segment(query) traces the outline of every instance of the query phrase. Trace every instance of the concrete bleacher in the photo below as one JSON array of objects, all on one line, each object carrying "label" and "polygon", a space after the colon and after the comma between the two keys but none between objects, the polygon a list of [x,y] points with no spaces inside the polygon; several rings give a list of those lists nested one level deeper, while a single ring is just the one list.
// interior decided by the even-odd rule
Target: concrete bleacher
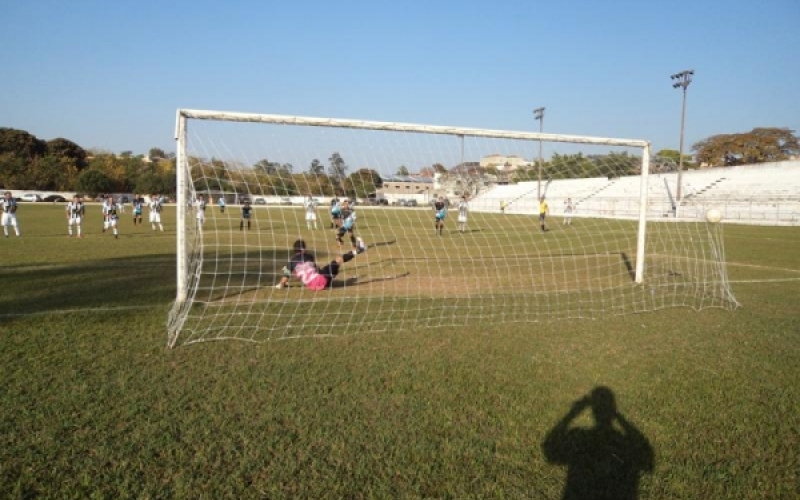
[{"label": "concrete bleacher", "polygon": [[[681,204],[677,208],[678,217],[687,220],[704,218],[706,211],[711,208],[720,209],[725,221],[757,224],[800,225],[800,160],[746,166],[726,167],[684,171],[682,177],[683,191]],[[552,215],[562,215],[566,199],[570,198],[576,207],[574,217],[638,218],[640,201],[640,176],[628,176],[616,178],[558,179],[542,183],[542,191],[546,196]],[[506,213],[534,214],[538,212],[537,182],[523,182],[515,185],[499,186],[474,198],[470,204],[473,210],[499,212],[501,200],[507,203]],[[648,218],[674,218],[677,186],[677,173],[650,174],[648,186]]]}]

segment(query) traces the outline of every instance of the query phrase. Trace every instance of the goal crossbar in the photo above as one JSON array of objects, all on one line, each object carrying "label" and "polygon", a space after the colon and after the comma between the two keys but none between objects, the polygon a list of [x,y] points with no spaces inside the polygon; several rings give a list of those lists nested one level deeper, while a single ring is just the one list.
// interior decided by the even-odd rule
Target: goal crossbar
[{"label": "goal crossbar", "polygon": [[[429,125],[395,122],[387,122],[345,119],[324,118],[268,114],[259,114],[235,112],[200,110],[178,109],[178,122],[181,117],[203,120],[264,123],[290,125],[389,131],[494,138],[528,140],[537,140],[564,143],[581,143],[586,144],[644,148],[651,144],[644,140],[609,138],[530,132],[484,129]],[[179,126],[176,126],[176,140],[179,136]]]}]

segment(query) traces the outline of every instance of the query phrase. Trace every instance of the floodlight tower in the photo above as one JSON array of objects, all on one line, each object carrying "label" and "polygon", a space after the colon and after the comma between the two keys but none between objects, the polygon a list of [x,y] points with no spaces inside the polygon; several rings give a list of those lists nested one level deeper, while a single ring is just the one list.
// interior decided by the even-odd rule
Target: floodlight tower
[{"label": "floodlight tower", "polygon": [[[538,171],[537,196],[537,200],[541,200],[541,196],[542,166],[543,162],[542,155],[542,141],[543,140],[539,139],[539,148]],[[543,122],[545,107],[541,107],[533,110],[534,118],[539,121],[540,125],[539,129],[540,135],[543,130]]]},{"label": "floodlight tower", "polygon": [[681,88],[683,92],[681,122],[680,133],[679,162],[677,179],[676,198],[675,216],[677,219],[678,213],[678,209],[682,199],[682,181],[683,161],[684,139],[685,116],[687,88],[691,84],[694,70],[687,70],[671,75],[673,82],[673,88]]}]

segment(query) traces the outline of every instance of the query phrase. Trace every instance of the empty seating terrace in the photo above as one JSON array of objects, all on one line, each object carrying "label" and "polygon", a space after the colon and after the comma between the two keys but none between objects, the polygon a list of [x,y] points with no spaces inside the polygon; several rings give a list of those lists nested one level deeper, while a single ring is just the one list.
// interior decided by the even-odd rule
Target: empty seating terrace
[{"label": "empty seating terrace", "polygon": [[[682,201],[677,211],[680,219],[702,219],[709,208],[721,209],[725,221],[758,224],[800,225],[800,160],[765,164],[684,171],[682,177]],[[567,199],[571,199],[575,208],[575,217],[638,218],[640,199],[640,176],[629,176],[616,178],[561,179],[541,182],[541,191],[546,197],[553,216],[563,212]],[[501,202],[506,202],[506,213],[534,214],[538,212],[537,185],[535,181],[497,187],[474,198],[471,202],[471,209],[481,211],[500,212]],[[677,173],[650,174],[648,185],[648,218],[673,217],[677,193]]]}]

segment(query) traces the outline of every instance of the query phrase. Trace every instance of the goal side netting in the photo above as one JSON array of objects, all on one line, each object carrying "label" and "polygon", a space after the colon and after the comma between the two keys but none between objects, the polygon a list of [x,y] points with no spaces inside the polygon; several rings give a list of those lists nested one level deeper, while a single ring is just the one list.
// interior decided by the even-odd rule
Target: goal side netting
[{"label": "goal side netting", "polygon": [[[674,307],[731,309],[737,305],[728,282],[721,226],[698,217],[690,222],[675,220],[676,165],[651,155],[647,141],[423,125],[220,112],[178,110],[177,295],[168,319],[168,346],[223,339],[262,341],[279,338],[405,330],[432,327],[551,321],[633,314]],[[299,239],[306,245],[301,258],[294,246]],[[323,278],[328,287],[313,291]]]}]

